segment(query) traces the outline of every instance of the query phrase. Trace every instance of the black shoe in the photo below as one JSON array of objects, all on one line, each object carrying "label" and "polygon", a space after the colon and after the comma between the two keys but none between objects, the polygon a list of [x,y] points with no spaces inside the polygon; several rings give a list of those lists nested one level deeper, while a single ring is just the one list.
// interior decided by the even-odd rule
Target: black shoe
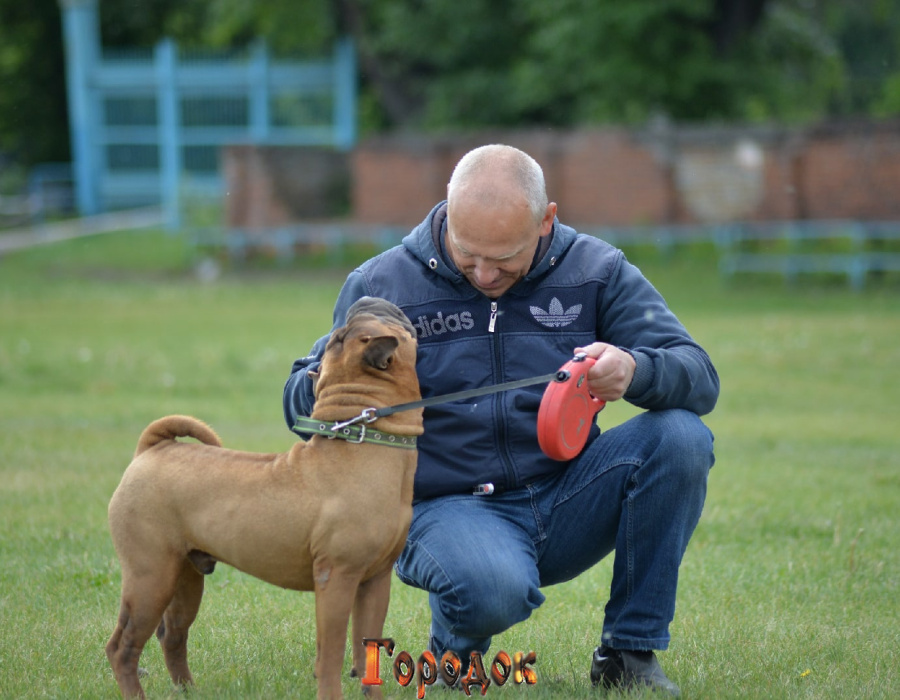
[{"label": "black shoe", "polygon": [[608,689],[612,688],[627,689],[638,686],[644,686],[656,690],[663,691],[674,697],[680,697],[680,690],[665,674],[652,651],[636,651],[618,650],[602,645],[594,651],[590,675],[593,686],[602,685]]}]

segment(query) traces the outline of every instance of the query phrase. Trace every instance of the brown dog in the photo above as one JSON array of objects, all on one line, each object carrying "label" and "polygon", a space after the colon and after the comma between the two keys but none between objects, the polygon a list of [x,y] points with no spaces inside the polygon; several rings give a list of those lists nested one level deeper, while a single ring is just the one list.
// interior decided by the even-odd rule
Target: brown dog
[{"label": "brown dog", "polygon": [[[363,637],[381,638],[389,601],[391,567],[405,544],[411,517],[416,454],[414,436],[422,434],[421,408],[379,418],[367,427],[367,441],[358,443],[316,435],[283,454],[258,454],[223,449],[213,429],[193,418],[173,415],[153,422],[141,434],[135,454],[109,504],[111,535],[122,566],[122,597],[118,623],[105,649],[123,696],[144,696],[138,677],[138,661],[145,643],[156,629],[168,670],[176,685],[193,683],[187,662],[187,631],[198,613],[206,574],[220,561],[273,584],[293,590],[315,590],[318,698],[339,698],[348,620],[353,617],[354,672],[362,678],[366,670]],[[349,309],[347,325],[334,331],[328,342],[317,379],[314,418],[326,427],[358,416],[363,410],[419,400],[415,331],[400,310],[382,299],[365,298]],[[370,442],[375,437],[386,442],[407,442],[407,450]],[[175,441],[175,437],[191,436],[204,444]],[[372,687],[374,697],[382,697],[379,688]]]}]

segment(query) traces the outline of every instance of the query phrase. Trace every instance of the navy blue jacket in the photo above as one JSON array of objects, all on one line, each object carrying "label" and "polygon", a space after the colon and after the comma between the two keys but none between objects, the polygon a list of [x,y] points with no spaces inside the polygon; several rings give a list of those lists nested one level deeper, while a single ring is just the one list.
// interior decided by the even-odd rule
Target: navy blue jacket
[{"label": "navy blue jacket", "polygon": [[[720,382],[707,353],[693,340],[649,281],[615,247],[554,221],[551,235],[542,239],[530,272],[496,301],[474,289],[442,250],[447,205],[443,201],[397,246],[364,263],[349,275],[334,307],[334,327],[344,325],[349,305],[364,295],[384,297],[401,307],[418,332],[417,370],[423,398],[551,373],[573,357],[573,349],[600,340],[632,353],[637,367],[624,399],[648,411],[680,407],[702,415],[714,409]],[[536,437],[536,417],[545,385],[539,385],[426,408],[415,483],[416,500],[452,493],[470,493],[477,484],[492,483],[499,490],[514,488],[566,467],[542,454]],[[283,392],[284,414],[290,428],[298,415],[309,415],[313,405],[312,383],[306,372],[318,367],[328,336],[319,339],[307,356],[296,360]],[[595,425],[590,440],[601,432]]]}]

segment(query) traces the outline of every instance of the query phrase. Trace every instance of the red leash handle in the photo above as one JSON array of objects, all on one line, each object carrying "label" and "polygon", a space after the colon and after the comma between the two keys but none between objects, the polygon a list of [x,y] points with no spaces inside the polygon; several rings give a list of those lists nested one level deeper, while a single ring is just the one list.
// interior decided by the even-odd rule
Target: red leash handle
[{"label": "red leash handle", "polygon": [[588,389],[587,374],[597,360],[581,353],[561,367],[556,379],[548,384],[541,401],[537,421],[537,434],[540,447],[547,456],[557,461],[567,461],[574,458],[583,450],[596,415],[607,403],[593,396]]}]

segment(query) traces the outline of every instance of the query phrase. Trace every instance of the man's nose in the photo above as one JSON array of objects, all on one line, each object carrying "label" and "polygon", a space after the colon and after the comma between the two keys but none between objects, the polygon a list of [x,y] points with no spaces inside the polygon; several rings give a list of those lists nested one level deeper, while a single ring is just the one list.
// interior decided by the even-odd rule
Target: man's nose
[{"label": "man's nose", "polygon": [[496,280],[496,270],[495,266],[491,265],[487,262],[482,260],[476,260],[473,271],[473,275],[479,284],[489,284]]}]

